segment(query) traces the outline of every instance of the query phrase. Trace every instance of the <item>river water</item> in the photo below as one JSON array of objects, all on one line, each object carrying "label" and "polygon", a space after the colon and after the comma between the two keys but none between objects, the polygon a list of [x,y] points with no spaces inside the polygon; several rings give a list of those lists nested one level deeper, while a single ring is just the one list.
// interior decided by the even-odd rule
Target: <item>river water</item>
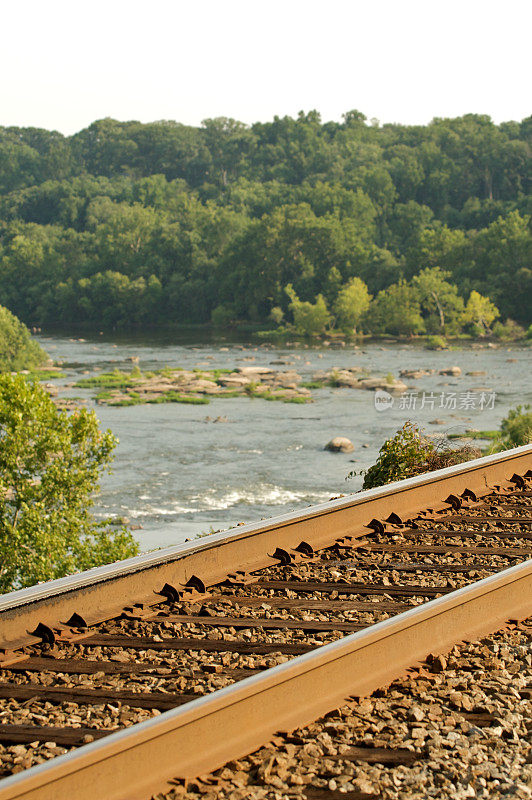
[{"label": "river water", "polygon": [[[314,402],[302,405],[245,398],[212,398],[209,405],[158,404],[116,408],[93,404],[91,391],[69,388],[59,394],[86,398],[89,407],[94,407],[103,427],[111,429],[119,438],[112,473],[103,477],[95,511],[100,516],[124,516],[140,528],[134,531],[143,551],[176,543],[213,529],[223,529],[300,508],[360,489],[362,477],[345,480],[350,470],[360,471],[374,463],[383,440],[409,419],[423,424],[431,433],[461,432],[469,428],[495,429],[511,407],[532,400],[531,350],[517,346],[430,352],[412,344],[370,344],[359,347],[267,347],[248,342],[192,340],[176,333],[143,338],[98,336],[85,340],[43,335],[37,338],[53,359],[64,362],[67,378],[56,381],[59,385],[116,368],[131,369],[130,357],[138,357],[141,369],[159,369],[165,366],[187,368],[232,368],[245,365],[266,366],[279,359],[292,365],[271,365],[274,370],[294,369],[309,381],[316,370],[360,366],[375,376],[398,375],[400,369],[445,369],[456,364],[463,372],[458,378],[435,374],[406,382],[413,391],[405,399],[395,398],[393,406],[377,411],[374,392],[352,389],[326,388],[312,390]],[[348,436],[356,448],[351,454],[332,454],[323,448],[333,436]],[[472,371],[486,371],[484,376],[466,376]],[[428,424],[437,419],[445,424]]]}]

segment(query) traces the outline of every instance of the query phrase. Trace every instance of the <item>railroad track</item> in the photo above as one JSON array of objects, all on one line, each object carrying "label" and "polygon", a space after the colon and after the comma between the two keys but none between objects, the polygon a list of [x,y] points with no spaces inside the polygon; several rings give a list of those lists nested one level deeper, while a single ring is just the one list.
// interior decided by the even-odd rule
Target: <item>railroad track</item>
[{"label": "railroad track", "polygon": [[280,730],[289,731],[338,706],[347,697],[364,695],[385,684],[432,653],[442,653],[458,642],[527,618],[532,609],[532,446],[527,446],[264,522],[3,596],[0,607],[0,800],[41,800],[66,797],[147,798],[164,787],[171,778],[196,776],[253,750]]}]

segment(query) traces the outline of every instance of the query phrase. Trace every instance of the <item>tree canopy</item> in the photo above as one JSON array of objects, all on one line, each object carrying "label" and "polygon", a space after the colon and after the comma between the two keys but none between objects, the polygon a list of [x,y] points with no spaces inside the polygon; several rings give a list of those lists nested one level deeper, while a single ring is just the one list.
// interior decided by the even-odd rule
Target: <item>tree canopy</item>
[{"label": "tree canopy", "polygon": [[7,309],[0,305],[0,372],[32,369],[44,363],[48,357],[45,352],[32,337],[27,327]]},{"label": "tree canopy", "polygon": [[123,528],[112,534],[107,527],[96,523],[90,512],[93,494],[97,488],[100,473],[108,467],[116,440],[109,431],[101,432],[94,412],[81,409],[71,414],[58,410],[44,389],[37,383],[28,382],[23,376],[6,374],[0,376],[0,548],[3,557],[0,566],[0,593],[19,588],[136,554],[139,550],[130,533]]},{"label": "tree canopy", "polygon": [[[291,302],[284,289],[290,283],[300,301],[315,304],[319,294],[343,326],[351,325],[344,313],[355,294],[346,287],[357,277],[377,300],[380,292],[417,277],[418,310],[433,331],[450,330],[473,291],[491,300],[504,320],[509,317],[528,327],[531,321],[532,269],[530,171],[532,118],[496,125],[487,115],[469,114],[453,119],[435,119],[426,126],[369,124],[359,110],[346,113],[342,122],[323,122],[316,111],[249,125],[227,118],[209,119],[197,128],[167,121],[147,124],[103,119],[70,137],[37,128],[0,128],[0,301],[29,325],[78,324],[115,327],[209,322],[216,308],[215,319],[264,323],[276,307],[286,316]],[[409,328],[416,329],[416,309],[409,305]]]}]

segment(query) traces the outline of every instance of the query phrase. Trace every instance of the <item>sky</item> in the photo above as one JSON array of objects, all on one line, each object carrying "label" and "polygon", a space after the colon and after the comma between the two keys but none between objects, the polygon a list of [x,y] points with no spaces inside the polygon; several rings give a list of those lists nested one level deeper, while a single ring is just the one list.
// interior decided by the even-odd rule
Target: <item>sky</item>
[{"label": "sky", "polygon": [[345,112],[354,108],[381,122],[425,124],[433,118],[475,113],[489,114],[496,122],[521,119],[532,114],[529,34],[532,20],[531,0],[321,0],[91,0],[86,4],[69,0],[8,0],[2,7],[2,45],[0,49],[0,125],[37,126],[71,134],[104,117],[147,122],[166,118],[198,126],[204,118],[226,116],[250,123],[317,109],[325,120],[340,120]]}]

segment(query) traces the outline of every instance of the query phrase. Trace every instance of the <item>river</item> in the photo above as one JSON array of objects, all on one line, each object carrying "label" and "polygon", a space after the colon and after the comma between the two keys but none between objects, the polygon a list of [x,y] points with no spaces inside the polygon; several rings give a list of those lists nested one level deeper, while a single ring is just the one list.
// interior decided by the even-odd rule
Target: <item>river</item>
[{"label": "river", "polygon": [[[268,366],[275,361],[290,362],[272,369],[294,369],[309,381],[316,370],[360,366],[373,375],[398,375],[400,369],[444,369],[457,365],[463,373],[457,377],[434,374],[406,382],[412,390],[405,399],[395,398],[392,406],[377,411],[374,392],[354,389],[324,388],[311,390],[315,402],[303,405],[244,398],[213,398],[209,405],[160,404],[116,408],[93,404],[91,391],[70,387],[59,395],[82,397],[94,407],[103,427],[110,428],[119,438],[111,475],[104,475],[95,508],[97,516],[123,516],[139,527],[134,533],[143,551],[180,542],[205,531],[223,529],[300,508],[360,489],[362,477],[345,481],[350,470],[360,471],[374,463],[382,442],[408,419],[421,423],[432,433],[461,432],[469,428],[495,429],[511,407],[532,400],[531,350],[518,346],[476,349],[470,347],[449,351],[429,352],[418,345],[386,343],[343,347],[266,347],[250,341],[210,340],[204,335],[160,334],[141,338],[98,336],[82,340],[59,336],[38,336],[40,342],[54,360],[63,361],[67,377],[55,382],[61,385],[117,367],[130,370],[132,357],[138,357],[141,369],[159,369],[164,366],[188,368],[231,368],[248,365]],[[356,448],[351,454],[334,454],[324,450],[325,443],[336,435],[349,437]],[[468,376],[467,372],[482,372],[486,375]],[[438,419],[444,424],[428,424]]]}]

